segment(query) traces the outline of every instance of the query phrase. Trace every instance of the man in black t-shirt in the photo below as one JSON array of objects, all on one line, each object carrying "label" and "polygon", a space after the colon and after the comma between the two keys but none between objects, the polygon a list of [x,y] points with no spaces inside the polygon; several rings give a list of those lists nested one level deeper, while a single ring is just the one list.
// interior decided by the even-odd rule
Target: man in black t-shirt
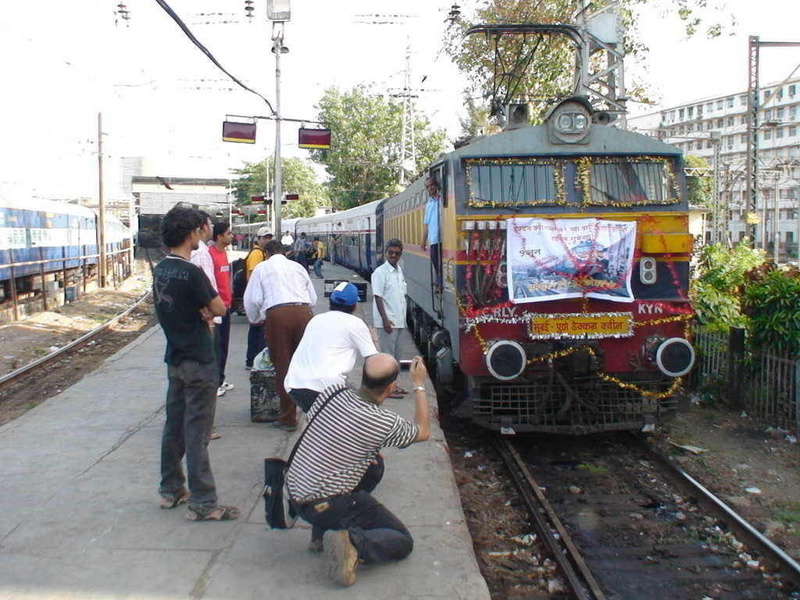
[{"label": "man in black t-shirt", "polygon": [[[201,269],[188,261],[191,251],[198,248],[203,217],[193,208],[177,205],[165,215],[162,222],[162,239],[170,254],[155,267],[153,274],[153,291],[156,313],[167,340],[165,360],[167,364],[169,384],[166,403],[166,420],[162,436],[160,496],[161,508],[170,509],[188,501],[187,519],[195,521],[237,519],[239,514],[238,508],[218,504],[215,483],[211,470],[207,448],[214,419],[218,378],[212,335],[208,325],[210,321],[226,312],[225,306]],[[184,453],[186,457],[188,490],[182,466]]]}]

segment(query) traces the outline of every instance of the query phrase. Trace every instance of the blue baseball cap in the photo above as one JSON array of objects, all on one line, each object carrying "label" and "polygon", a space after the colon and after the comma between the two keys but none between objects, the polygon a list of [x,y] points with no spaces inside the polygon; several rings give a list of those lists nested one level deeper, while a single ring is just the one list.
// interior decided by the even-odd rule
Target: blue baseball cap
[{"label": "blue baseball cap", "polygon": [[330,296],[330,301],[339,304],[351,306],[357,304],[358,300],[359,300],[357,287],[351,283],[345,282],[341,282],[335,287]]}]

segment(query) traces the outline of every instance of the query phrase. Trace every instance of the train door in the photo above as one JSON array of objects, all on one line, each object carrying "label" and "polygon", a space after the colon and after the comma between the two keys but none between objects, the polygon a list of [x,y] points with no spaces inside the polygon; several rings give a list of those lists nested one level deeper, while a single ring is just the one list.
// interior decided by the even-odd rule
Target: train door
[{"label": "train door", "polygon": [[366,262],[363,268],[368,271],[371,270],[372,260],[372,237],[371,218],[367,216],[366,221],[365,245],[363,256],[365,257]]},{"label": "train door", "polygon": [[444,270],[444,246],[443,215],[447,200],[447,184],[445,164],[438,164],[429,171],[429,176],[435,179],[439,187],[438,226],[439,235],[438,256],[432,256],[431,266],[432,294],[432,306],[441,321],[443,314]]}]

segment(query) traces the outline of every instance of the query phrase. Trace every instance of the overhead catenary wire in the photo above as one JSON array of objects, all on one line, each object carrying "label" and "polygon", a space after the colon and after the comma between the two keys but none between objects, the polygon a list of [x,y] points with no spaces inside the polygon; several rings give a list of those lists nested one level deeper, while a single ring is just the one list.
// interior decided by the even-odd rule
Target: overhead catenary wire
[{"label": "overhead catenary wire", "polygon": [[246,85],[224,68],[208,49],[197,39],[188,27],[169,5],[165,0],[155,0],[162,8],[176,23],[195,46],[199,49],[211,60],[213,64],[229,77],[237,84],[244,89],[256,95],[264,101],[273,115],[277,114],[272,105],[266,97]]}]

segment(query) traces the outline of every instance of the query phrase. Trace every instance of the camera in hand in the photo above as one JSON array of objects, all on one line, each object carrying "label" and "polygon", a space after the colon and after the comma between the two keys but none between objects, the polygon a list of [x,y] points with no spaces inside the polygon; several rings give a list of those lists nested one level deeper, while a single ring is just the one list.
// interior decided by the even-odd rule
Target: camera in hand
[{"label": "camera in hand", "polygon": [[403,371],[409,371],[412,363],[412,359],[402,359],[397,362],[399,362],[400,368]]}]

